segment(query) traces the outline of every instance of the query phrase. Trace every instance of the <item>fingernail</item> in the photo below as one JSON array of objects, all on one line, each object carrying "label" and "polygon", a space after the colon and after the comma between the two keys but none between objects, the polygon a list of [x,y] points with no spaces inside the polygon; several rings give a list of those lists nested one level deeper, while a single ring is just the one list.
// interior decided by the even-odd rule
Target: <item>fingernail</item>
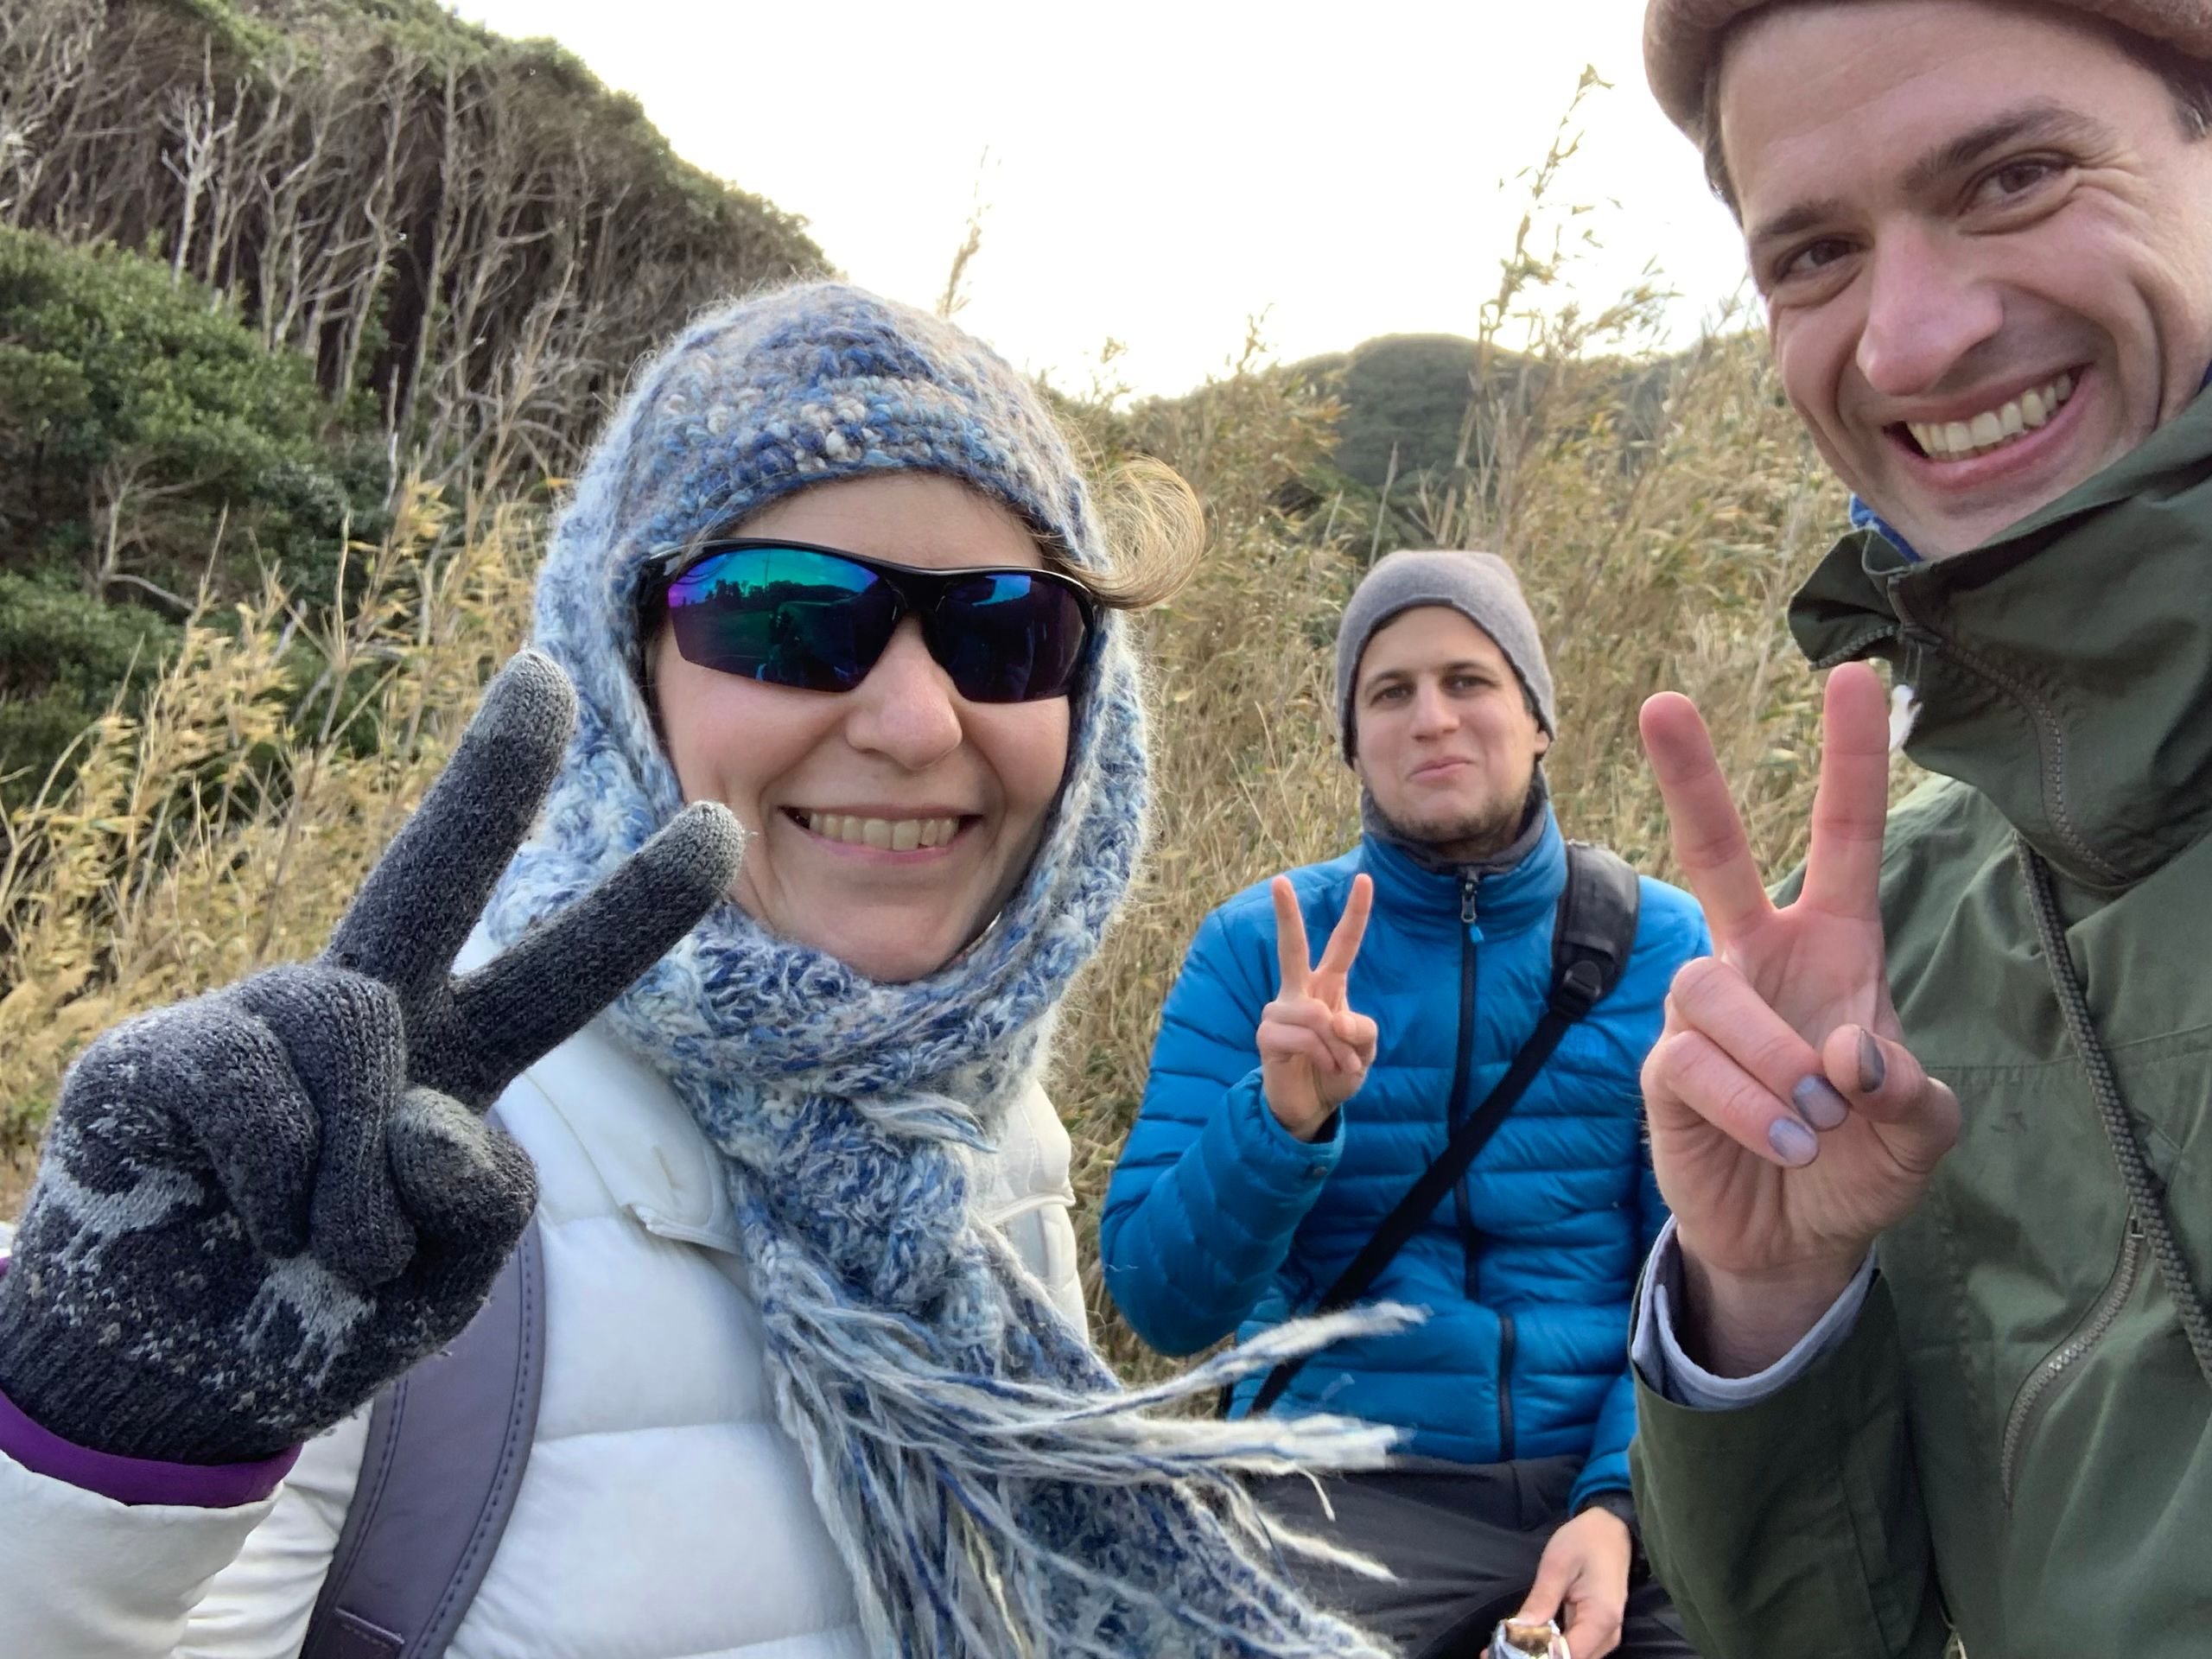
[{"label": "fingernail", "polygon": [[1811,1162],[1817,1154],[1818,1143],[1812,1131],[1802,1123],[1790,1118],[1777,1118],[1770,1124],[1768,1135],[1770,1146],[1784,1164],[1791,1167],[1801,1167]]},{"label": "fingernail", "polygon": [[1800,1114],[1814,1129],[1827,1131],[1840,1126],[1849,1115],[1849,1103],[1823,1077],[1806,1076],[1792,1090],[1792,1102]]},{"label": "fingernail", "polygon": [[1886,1062],[1881,1049],[1871,1033],[1861,1027],[1858,1043],[1858,1057],[1859,1091],[1863,1094],[1873,1094],[1880,1090],[1885,1079]]}]

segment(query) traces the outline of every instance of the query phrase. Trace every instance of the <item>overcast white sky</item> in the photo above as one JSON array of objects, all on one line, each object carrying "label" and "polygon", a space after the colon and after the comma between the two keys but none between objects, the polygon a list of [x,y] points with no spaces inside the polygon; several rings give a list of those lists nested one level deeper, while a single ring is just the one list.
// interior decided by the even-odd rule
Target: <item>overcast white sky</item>
[{"label": "overcast white sky", "polygon": [[1564,183],[1570,200],[1618,200],[1595,219],[1607,248],[1584,268],[1585,293],[1608,299],[1654,259],[1684,296],[1673,315],[1681,334],[1739,283],[1743,260],[1729,216],[1705,194],[1694,155],[1643,90],[1638,47],[1643,0],[1457,0],[1457,3],[1256,4],[1160,0],[709,4],[696,0],[458,0],[461,13],[509,35],[553,35],[614,87],[632,92],[682,156],[806,219],[826,254],[858,282],[920,304],[934,303],[980,190],[987,212],[962,321],[1020,363],[1085,386],[1109,336],[1127,346],[1115,373],[1138,391],[1180,391],[1219,368],[1243,340],[1246,316],[1263,310],[1273,354],[1289,360],[1392,332],[1472,332],[1523,205],[1518,188],[1498,183],[1540,159],[1585,62],[1616,85],[1586,105],[1587,137]]}]

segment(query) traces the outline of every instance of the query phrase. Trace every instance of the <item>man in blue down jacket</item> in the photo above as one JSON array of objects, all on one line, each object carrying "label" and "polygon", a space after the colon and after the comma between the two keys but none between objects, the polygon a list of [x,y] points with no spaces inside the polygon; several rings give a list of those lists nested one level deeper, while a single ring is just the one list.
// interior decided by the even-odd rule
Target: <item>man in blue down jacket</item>
[{"label": "man in blue down jacket", "polygon": [[[1404,551],[1379,562],[1347,606],[1337,645],[1338,702],[1346,759],[1361,775],[1365,836],[1348,854],[1240,893],[1203,923],[1166,1004],[1139,1119],[1110,1184],[1100,1230],[1106,1285],[1130,1324],[1154,1348],[1181,1355],[1307,1313],[1504,1072],[1544,1008],[1567,856],[1540,769],[1555,729],[1551,682],[1535,626],[1509,567],[1489,554]],[[1413,1653],[1478,1652],[1499,1616],[1560,1617],[1575,1658],[1688,1654],[1656,1586],[1630,1586],[1633,1539],[1626,1452],[1636,1423],[1625,1344],[1633,1281],[1664,1218],[1642,1130],[1639,1074],[1675,969],[1709,947],[1700,911],[1686,894],[1645,878],[1636,944],[1620,982],[1566,1038],[1446,1200],[1396,1255],[1367,1298],[1427,1309],[1414,1329],[1338,1343],[1298,1370],[1274,1409],[1339,1413],[1406,1429],[1402,1467],[1332,1484],[1333,1522],[1298,1481],[1267,1495],[1295,1522],[1390,1563],[1401,1582],[1332,1580],[1344,1604]],[[1261,1378],[1237,1387],[1231,1414],[1249,1410]],[[1309,970],[1306,937],[1331,944]]]}]

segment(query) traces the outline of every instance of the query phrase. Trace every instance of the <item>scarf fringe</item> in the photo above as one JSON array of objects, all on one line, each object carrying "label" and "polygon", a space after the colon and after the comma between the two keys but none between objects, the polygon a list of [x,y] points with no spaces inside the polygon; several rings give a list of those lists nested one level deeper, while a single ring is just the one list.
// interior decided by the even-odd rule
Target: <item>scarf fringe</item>
[{"label": "scarf fringe", "polygon": [[[810,1254],[747,1229],[779,1417],[800,1442],[833,1536],[853,1569],[872,1646],[899,1656],[1234,1655],[1265,1659],[1387,1654],[1389,1650],[1289,1589],[1281,1569],[1286,1554],[1368,1576],[1389,1576],[1377,1562],[1272,1520],[1245,1491],[1242,1478],[1380,1467],[1399,1437],[1397,1430],[1321,1414],[1217,1421],[1159,1414],[1165,1408],[1341,1340],[1404,1330],[1425,1316],[1419,1309],[1385,1304],[1283,1325],[1154,1386],[1125,1389],[1055,1314],[1002,1243],[987,1236],[976,1268],[997,1281],[1024,1317],[1005,1332],[1013,1365],[993,1366],[996,1345],[963,1362],[947,1357],[942,1329],[854,1304]],[[905,1584],[923,1592],[902,1605],[880,1594],[879,1586]]]}]

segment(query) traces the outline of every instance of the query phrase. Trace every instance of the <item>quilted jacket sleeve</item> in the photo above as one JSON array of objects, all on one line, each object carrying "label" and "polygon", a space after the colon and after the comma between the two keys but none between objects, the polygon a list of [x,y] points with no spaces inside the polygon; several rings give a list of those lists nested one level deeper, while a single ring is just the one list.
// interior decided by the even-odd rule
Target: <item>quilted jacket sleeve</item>
[{"label": "quilted jacket sleeve", "polygon": [[1204,923],[1166,1001],[1138,1120],[1109,1187],[1099,1232],[1105,1284],[1127,1320],[1147,1344],[1169,1355],[1196,1352],[1233,1332],[1266,1294],[1289,1251],[1294,1236],[1342,1154],[1344,1126],[1339,1114],[1325,1137],[1302,1143],[1281,1128],[1262,1097],[1255,1034],[1261,1012],[1275,990],[1238,952],[1222,910]]},{"label": "quilted jacket sleeve", "polygon": [[365,1437],[366,1409],[309,1444],[276,1493],[258,1502],[227,1508],[124,1503],[31,1471],[0,1452],[0,1654],[60,1659],[282,1659],[296,1655],[330,1562],[359,1473]]}]

